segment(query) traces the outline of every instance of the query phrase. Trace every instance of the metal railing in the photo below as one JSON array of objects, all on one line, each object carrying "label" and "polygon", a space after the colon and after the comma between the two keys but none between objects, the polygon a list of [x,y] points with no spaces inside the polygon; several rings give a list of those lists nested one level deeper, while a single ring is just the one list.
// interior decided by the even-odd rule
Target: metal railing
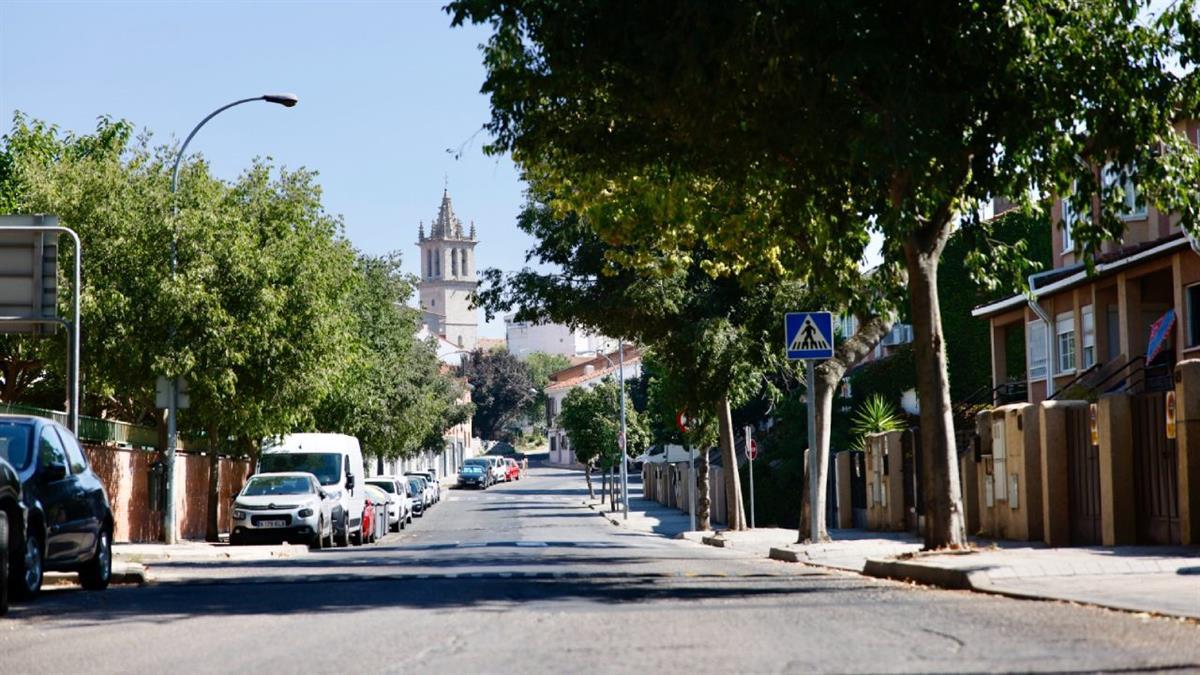
[{"label": "metal railing", "polygon": [[[80,415],[77,435],[80,440],[86,442],[116,445],[125,447],[152,448],[158,446],[158,431],[153,427]],[[19,404],[0,402],[0,413],[35,416],[50,419],[66,426],[68,416],[66,412],[52,410]]]}]

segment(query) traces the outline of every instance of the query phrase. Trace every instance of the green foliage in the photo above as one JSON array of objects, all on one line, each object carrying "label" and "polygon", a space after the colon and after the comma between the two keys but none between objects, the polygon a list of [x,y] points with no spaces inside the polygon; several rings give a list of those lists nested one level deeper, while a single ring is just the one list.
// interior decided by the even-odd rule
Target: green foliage
[{"label": "green foliage", "polygon": [[545,388],[549,381],[549,376],[567,368],[571,365],[570,359],[564,355],[535,352],[528,355],[524,360],[529,376],[532,387],[537,390],[537,394],[526,407],[525,414],[530,420],[536,420],[541,418],[545,409],[546,401]]},{"label": "green foliage", "polygon": [[[620,391],[617,384],[609,378],[594,387],[583,386],[572,389],[564,399],[558,421],[567,434],[576,457],[582,463],[607,468],[619,465],[621,453],[619,444],[620,422]],[[629,456],[635,456],[644,452],[649,442],[649,434],[638,412],[628,405],[628,392],[626,406],[626,427]]]},{"label": "green foliage", "polygon": [[903,417],[898,414],[895,405],[880,395],[876,394],[867,399],[858,409],[853,419],[851,431],[854,435],[853,445],[851,449],[860,450],[864,449],[864,440],[867,435],[901,430],[906,427]]},{"label": "green foliage", "polygon": [[485,351],[478,349],[465,356],[460,372],[472,388],[472,398],[474,405],[473,425],[478,435],[486,440],[499,440],[509,424],[515,422],[536,398],[528,366],[506,350]]},{"label": "green foliage", "polygon": [[[267,435],[314,428],[360,434],[369,452],[401,453],[440,443],[441,431],[465,414],[456,401],[460,388],[442,373],[431,347],[415,342],[416,314],[400,306],[412,295],[411,281],[398,275],[398,259],[359,257],[343,235],[340,219],[323,211],[315,172],[279,170],[259,159],[230,184],[212,177],[205,163],[194,157],[182,163],[178,194],[170,194],[169,169],[175,148],[151,146],[148,133],[135,138],[130,123],[101,117],[93,134],[74,136],[17,113],[11,131],[0,140],[0,207],[6,212],[54,213],[79,233],[84,251],[82,304],[85,413],[132,422],[153,422],[155,377],[182,375],[189,383],[192,407],[180,413],[181,432],[206,435],[214,445],[235,438],[240,449]],[[28,400],[59,408],[65,360],[62,340],[7,336],[0,338],[0,373],[5,401]],[[170,273],[171,241],[177,242],[178,273]],[[69,294],[62,293],[60,315],[69,316]]]}]

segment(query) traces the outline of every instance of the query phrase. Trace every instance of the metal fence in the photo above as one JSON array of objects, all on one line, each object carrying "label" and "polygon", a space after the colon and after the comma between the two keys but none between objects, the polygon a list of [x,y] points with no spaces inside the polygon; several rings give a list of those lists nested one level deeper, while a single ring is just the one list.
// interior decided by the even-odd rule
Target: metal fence
[{"label": "metal fence", "polygon": [[[158,444],[158,431],[153,427],[80,415],[77,436],[81,441],[137,448],[155,448]],[[55,420],[61,424],[67,425],[67,413],[18,404],[0,402],[0,413],[37,416]]]}]

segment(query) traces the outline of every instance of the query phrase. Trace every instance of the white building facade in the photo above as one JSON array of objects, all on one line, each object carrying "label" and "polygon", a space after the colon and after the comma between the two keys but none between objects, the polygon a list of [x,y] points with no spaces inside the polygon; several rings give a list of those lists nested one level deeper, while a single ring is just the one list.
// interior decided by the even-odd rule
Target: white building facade
[{"label": "white building facade", "polygon": [[506,330],[506,343],[508,351],[519,359],[524,359],[535,352],[572,356],[601,353],[614,350],[618,347],[616,340],[559,324],[536,324],[516,321],[513,315],[505,316]]},{"label": "white building facade", "polygon": [[[614,352],[564,370],[551,376],[552,382],[545,389],[546,398],[547,432],[550,447],[549,460],[552,464],[573,465],[577,462],[566,433],[557,423],[563,402],[571,390],[581,387],[594,387],[608,379],[618,381],[622,375],[618,367],[623,365],[623,376],[625,381],[642,376],[642,359],[639,349],[626,346],[623,364],[618,364],[618,354]],[[627,396],[626,406],[632,405]]]}]

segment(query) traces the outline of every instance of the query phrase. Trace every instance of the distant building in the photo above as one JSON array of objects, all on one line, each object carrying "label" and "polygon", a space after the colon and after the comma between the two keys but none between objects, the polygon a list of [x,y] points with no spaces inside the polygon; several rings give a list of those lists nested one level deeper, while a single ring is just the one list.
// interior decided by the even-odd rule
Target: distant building
[{"label": "distant building", "polygon": [[518,358],[523,360],[533,353],[540,352],[570,357],[587,354],[594,354],[615,350],[617,346],[617,340],[560,324],[539,324],[515,321],[514,315],[505,316],[506,330],[506,340],[508,351]]},{"label": "distant building", "polygon": [[[571,366],[550,376],[550,382],[545,390],[546,396],[547,433],[550,449],[550,462],[567,465],[574,464],[576,460],[565,431],[557,426],[557,420],[562,408],[562,403],[571,390],[580,387],[593,387],[610,378],[615,381],[619,378],[618,365],[620,352],[614,351],[606,355],[599,355]],[[624,350],[623,373],[625,381],[642,376],[642,357],[639,348],[626,345]],[[633,404],[627,400],[627,405]]]},{"label": "distant building", "polygon": [[418,244],[420,250],[421,278],[419,285],[419,297],[423,323],[433,334],[444,338],[459,349],[472,350],[477,345],[478,318],[477,310],[471,308],[471,296],[478,286],[476,272],[475,247],[477,242],[474,222],[465,233],[463,224],[454,213],[448,191],[445,191],[436,218],[431,224],[429,235],[425,234],[423,223],[419,225]]}]

